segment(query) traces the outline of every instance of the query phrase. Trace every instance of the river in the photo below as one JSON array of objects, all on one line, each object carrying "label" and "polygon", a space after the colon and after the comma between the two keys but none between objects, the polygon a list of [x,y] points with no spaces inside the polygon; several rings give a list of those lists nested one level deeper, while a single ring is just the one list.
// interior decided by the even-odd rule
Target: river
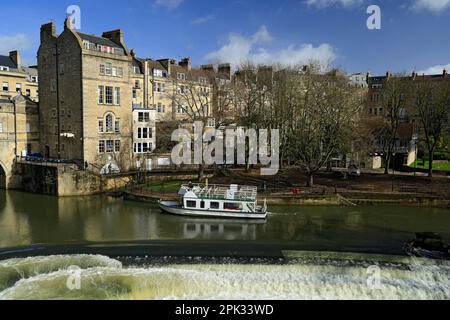
[{"label": "river", "polygon": [[[0,191],[0,248],[5,248],[44,244],[54,245],[105,242],[120,243],[138,241],[177,241],[193,246],[208,243],[256,243],[289,245],[289,249],[283,252],[283,261],[252,258],[244,262],[224,259],[216,260],[207,258],[179,261],[170,259],[165,262],[149,259],[144,262],[103,255],[60,255],[23,258],[0,261],[0,299],[202,299],[206,298],[233,299],[450,299],[450,264],[446,262],[406,257],[401,253],[404,242],[414,237],[414,233],[424,231],[437,232],[450,240],[450,210],[442,209],[393,206],[355,207],[326,207],[272,206],[266,223],[240,221],[196,219],[161,214],[158,208],[147,203],[130,202],[104,196],[76,198],[61,198],[9,191]],[[74,272],[69,266],[77,266],[82,280],[80,290],[67,290],[67,278]],[[369,285],[371,275],[378,275],[379,280]]]}]

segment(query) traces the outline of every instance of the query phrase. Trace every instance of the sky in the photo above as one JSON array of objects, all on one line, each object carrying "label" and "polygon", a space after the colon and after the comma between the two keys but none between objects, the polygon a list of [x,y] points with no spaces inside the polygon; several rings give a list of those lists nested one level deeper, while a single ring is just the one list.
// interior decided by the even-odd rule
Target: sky
[{"label": "sky", "polygon": [[[315,60],[342,69],[348,73],[369,71],[373,74],[384,74],[388,71],[396,73],[416,71],[420,73],[441,73],[444,67],[450,70],[450,0],[244,0],[113,0],[107,1],[24,0],[2,2],[2,18],[0,22],[0,54],[7,54],[11,50],[20,49],[24,64],[35,64],[39,41],[40,25],[54,20],[58,33],[62,32],[67,9],[71,5],[77,5],[81,10],[81,32],[100,35],[106,30],[123,29],[127,46],[135,49],[139,57],[158,59],[191,57],[194,65],[221,62],[231,62],[235,68],[241,63],[248,61],[260,64],[273,64],[290,65],[306,63]],[[369,5],[378,5],[381,10],[381,30],[369,30],[366,22],[370,15],[366,12]]]}]

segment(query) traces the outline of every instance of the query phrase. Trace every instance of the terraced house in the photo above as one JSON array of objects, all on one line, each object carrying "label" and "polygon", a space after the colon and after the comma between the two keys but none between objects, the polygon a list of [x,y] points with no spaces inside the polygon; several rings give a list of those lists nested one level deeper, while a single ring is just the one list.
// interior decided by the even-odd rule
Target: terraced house
[{"label": "terraced house", "polygon": [[[38,54],[38,63],[42,78],[40,82],[41,147],[46,157],[72,160],[103,172],[114,171],[128,171],[136,165],[135,158],[142,155],[134,151],[133,133],[138,130],[139,119],[149,120],[139,125],[154,128],[153,113],[148,108],[144,110],[143,97],[133,98],[133,92],[142,80],[142,74],[134,58],[124,43],[122,30],[107,31],[100,37],[81,33],[74,30],[69,19],[65,23],[64,30],[60,35],[56,35],[54,23],[41,26],[41,43]],[[154,133],[146,144],[153,144]]]},{"label": "terraced house", "polygon": [[25,67],[21,65],[20,51],[11,51],[8,56],[0,55],[0,82],[1,86],[0,97],[2,99],[8,99],[20,94],[26,95],[32,100],[36,102],[38,101],[38,72],[37,67]]}]

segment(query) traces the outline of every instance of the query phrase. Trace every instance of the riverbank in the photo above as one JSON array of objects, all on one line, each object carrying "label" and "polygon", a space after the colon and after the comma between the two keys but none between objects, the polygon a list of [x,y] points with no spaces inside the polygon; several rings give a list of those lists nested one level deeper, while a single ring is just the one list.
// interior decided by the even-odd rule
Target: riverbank
[{"label": "riverbank", "polygon": [[[383,205],[395,205],[410,206],[425,207],[446,208],[450,209],[450,200],[431,196],[420,196],[413,194],[378,193],[362,192],[356,193],[346,192],[348,193],[328,195],[308,194],[293,195],[287,194],[276,194],[264,193],[260,195],[260,199],[266,199],[268,205],[289,205],[312,206],[334,206]],[[170,192],[154,192],[140,189],[142,190],[131,190],[123,191],[121,195],[125,200],[152,203],[156,204],[158,200],[162,199],[169,200],[176,200],[179,198],[176,193]]]}]

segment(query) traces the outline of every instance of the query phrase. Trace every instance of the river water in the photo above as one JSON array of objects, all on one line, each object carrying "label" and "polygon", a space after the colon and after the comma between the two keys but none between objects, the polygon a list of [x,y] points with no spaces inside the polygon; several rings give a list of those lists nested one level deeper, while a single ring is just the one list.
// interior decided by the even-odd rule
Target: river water
[{"label": "river water", "polygon": [[[0,191],[0,248],[5,248],[38,244],[73,244],[89,242],[172,241],[188,242],[193,246],[210,242],[219,243],[266,243],[289,244],[280,261],[254,258],[243,261],[191,257],[187,260],[168,259],[163,262],[149,258],[144,261],[97,255],[57,255],[0,260],[0,299],[250,299],[450,299],[450,266],[449,262],[405,257],[401,249],[404,242],[414,237],[414,233],[425,231],[437,232],[450,240],[450,210],[394,206],[380,207],[292,207],[276,206],[270,207],[271,213],[266,223],[220,220],[192,219],[161,214],[155,206],[101,196],[78,198],[59,198],[16,192]],[[67,283],[74,276],[79,277],[81,285],[74,290]]]}]

